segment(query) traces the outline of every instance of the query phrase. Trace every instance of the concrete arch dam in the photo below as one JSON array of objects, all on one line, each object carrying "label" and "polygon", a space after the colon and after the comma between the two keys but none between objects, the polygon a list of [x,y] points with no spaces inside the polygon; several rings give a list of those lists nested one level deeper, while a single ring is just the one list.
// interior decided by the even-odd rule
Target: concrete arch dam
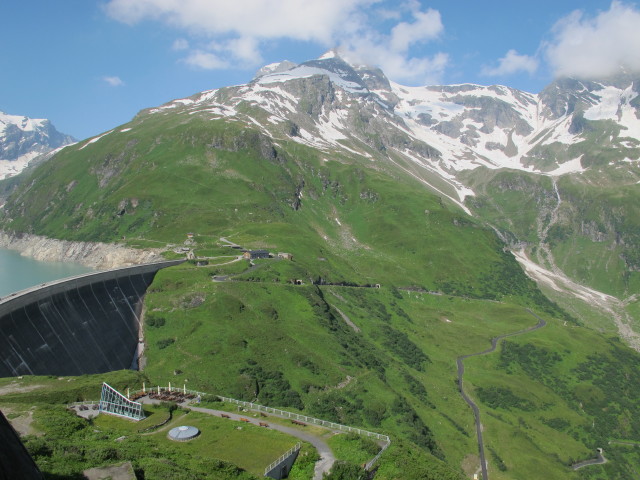
[{"label": "concrete arch dam", "polygon": [[140,320],[139,316],[145,292],[160,269],[182,263],[183,260],[140,265],[82,275],[32,288],[4,298],[0,301],[0,377],[32,374],[37,375],[77,375],[97,373],[136,367]]}]

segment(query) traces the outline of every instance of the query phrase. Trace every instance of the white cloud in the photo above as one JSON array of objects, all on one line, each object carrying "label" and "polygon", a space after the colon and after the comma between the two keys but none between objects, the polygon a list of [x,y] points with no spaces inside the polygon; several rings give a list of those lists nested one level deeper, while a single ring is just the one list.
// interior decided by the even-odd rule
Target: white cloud
[{"label": "white cloud", "polygon": [[211,42],[208,47],[215,52],[226,54],[239,61],[249,67],[254,66],[263,61],[262,57],[259,50],[259,43],[255,38],[249,37],[241,37],[219,42]]},{"label": "white cloud", "polygon": [[[411,46],[436,39],[444,30],[439,12],[430,8],[421,12],[421,4],[416,0],[409,0],[400,4],[380,0],[108,0],[104,8],[108,15],[121,22],[132,24],[145,20],[156,20],[186,32],[191,41],[173,45],[197,44],[182,61],[197,68],[215,69],[236,67],[247,68],[257,66],[262,60],[261,47],[271,42],[284,39],[310,42],[329,48],[340,45],[343,50],[364,59],[369,63],[381,66],[390,77],[400,80],[410,80],[422,83],[440,78],[448,62],[448,56],[442,52],[424,57],[411,56]],[[381,20],[397,23],[392,28],[386,27],[386,34],[375,30]]]},{"label": "white cloud", "polygon": [[105,82],[110,86],[115,87],[124,85],[124,82],[117,76],[105,76],[101,79]]},{"label": "white cloud", "polygon": [[340,54],[350,62],[379,66],[389,78],[397,81],[415,84],[437,84],[441,83],[444,72],[449,63],[449,54],[439,52],[430,57],[412,57],[393,49],[384,39],[367,37],[368,38],[354,38],[340,47]]},{"label": "white cloud", "polygon": [[439,12],[429,8],[426,12],[414,11],[413,15],[415,20],[413,23],[401,22],[392,28],[390,41],[392,49],[399,52],[407,51],[412,44],[437,38],[442,33],[444,29]]},{"label": "white cloud", "polygon": [[481,73],[488,76],[497,76],[508,75],[524,71],[530,74],[534,73],[537,69],[539,64],[538,60],[531,56],[518,54],[516,50],[510,49],[505,56],[499,59],[497,67],[483,67]]},{"label": "white cloud", "polygon": [[183,62],[190,66],[202,69],[208,70],[229,68],[230,64],[225,60],[213,53],[200,50],[195,50],[190,52],[187,57],[183,59]]},{"label": "white cloud", "polygon": [[634,6],[618,1],[612,1],[610,9],[588,18],[583,11],[576,11],[559,21],[554,27],[552,40],[544,45],[546,56],[556,76],[569,76],[595,78],[610,75],[619,71],[620,67],[635,71],[640,70],[640,11]]},{"label": "white cloud", "polygon": [[371,4],[373,0],[326,0],[309,2],[302,0],[175,0],[109,0],[105,7],[108,14],[117,20],[131,25],[148,18],[163,21],[176,27],[203,34],[245,36],[265,39],[286,37],[294,39],[330,43],[333,35],[341,29],[344,23],[348,23],[358,8]]},{"label": "white cloud", "polygon": [[189,50],[189,43],[186,39],[182,38],[177,38],[174,42],[172,46],[172,50],[177,51]]},{"label": "white cloud", "polygon": [[449,56],[441,51],[430,56],[412,57],[408,51],[413,44],[433,40],[440,36],[444,30],[439,12],[430,8],[424,12],[419,10],[419,2],[412,1],[402,5],[403,8],[411,11],[413,22],[400,22],[392,28],[389,35],[385,35],[373,30],[359,31],[342,39],[340,49],[342,54],[352,62],[380,66],[385,73],[392,79],[410,83],[429,84],[440,83],[445,70],[449,62]]}]

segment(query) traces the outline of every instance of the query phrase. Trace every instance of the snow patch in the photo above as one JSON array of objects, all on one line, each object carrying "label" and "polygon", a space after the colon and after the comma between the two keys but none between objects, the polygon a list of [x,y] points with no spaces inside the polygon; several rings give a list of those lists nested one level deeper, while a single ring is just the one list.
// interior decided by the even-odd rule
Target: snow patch
[{"label": "snow patch", "polygon": [[537,264],[530,259],[523,250],[512,252],[517,260],[531,277],[559,292],[570,293],[592,305],[598,305],[604,302],[614,302],[618,299],[609,295],[576,283],[562,274],[553,272]]},{"label": "snow patch", "polygon": [[96,142],[105,136],[113,132],[113,130],[111,130],[99,136],[95,137],[88,141],[83,145],[78,149],[81,150],[88,146],[88,145],[92,144]]},{"label": "snow patch", "polygon": [[358,83],[346,80],[336,73],[321,68],[305,65],[301,65],[284,72],[275,73],[266,75],[258,79],[256,83],[262,85],[285,82],[296,79],[308,78],[317,75],[328,76],[333,83],[350,93],[365,93],[368,91]]},{"label": "snow patch", "polygon": [[581,163],[582,155],[581,157],[566,162],[562,164],[558,165],[558,167],[552,171],[544,173],[547,175],[552,176],[559,176],[571,173],[582,173],[586,170],[582,167]]},{"label": "snow patch", "polygon": [[288,112],[295,113],[298,99],[285,90],[277,86],[269,87],[265,87],[259,84],[256,84],[239,90],[240,96],[234,98],[236,104],[242,101],[252,102],[271,113],[280,116],[286,116]]},{"label": "snow patch", "polygon": [[26,168],[30,161],[36,157],[42,154],[42,152],[30,152],[18,157],[14,160],[4,160],[0,159],[0,179],[5,179],[16,175]]},{"label": "snow patch", "polygon": [[[572,122],[572,117],[569,116],[554,123],[549,130],[549,135],[544,136],[541,145],[550,145],[554,143],[561,143],[567,145],[571,145],[583,141],[583,139],[578,135],[571,134],[569,130]],[[538,135],[541,132],[537,132]]]},{"label": "snow patch", "polygon": [[333,58],[339,58],[335,49],[330,49],[330,50],[326,52],[319,57],[318,56],[318,60],[330,59]]},{"label": "snow patch", "polygon": [[588,120],[605,120],[607,119],[618,120],[617,114],[622,98],[623,91],[613,86],[609,86],[597,91],[591,93],[601,98],[601,101],[588,109],[584,113],[584,118]]},{"label": "snow patch", "polygon": [[156,113],[175,108],[179,105],[173,103],[162,106],[152,109],[148,112],[152,113]]}]

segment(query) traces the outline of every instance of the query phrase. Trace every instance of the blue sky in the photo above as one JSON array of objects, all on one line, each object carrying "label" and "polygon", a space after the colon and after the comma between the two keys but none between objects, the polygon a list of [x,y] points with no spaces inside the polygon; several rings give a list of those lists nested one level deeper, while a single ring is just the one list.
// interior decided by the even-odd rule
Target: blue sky
[{"label": "blue sky", "polygon": [[640,70],[640,8],[634,1],[540,0],[536,2],[460,0],[456,1],[314,0],[27,0],[0,2],[0,40],[3,46],[0,58],[0,110],[12,114],[51,119],[57,129],[81,139],[98,134],[130,120],[140,110],[205,90],[248,82],[260,66],[286,59],[297,62],[316,58],[331,47],[339,47],[348,59],[380,65],[392,80],[408,85],[459,83],[502,84],[537,93],[557,75],[590,76],[611,73],[620,63]]}]

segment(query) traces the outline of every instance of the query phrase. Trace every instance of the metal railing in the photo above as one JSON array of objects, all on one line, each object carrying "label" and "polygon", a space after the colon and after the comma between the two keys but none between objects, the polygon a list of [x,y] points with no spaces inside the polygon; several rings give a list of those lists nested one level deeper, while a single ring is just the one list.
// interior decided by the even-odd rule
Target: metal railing
[{"label": "metal railing", "polygon": [[301,444],[299,441],[295,446],[279,457],[276,461],[272,462],[269,466],[265,468],[264,475],[265,477],[272,470],[286,459],[295,452],[301,450]]},{"label": "metal railing", "polygon": [[[135,395],[141,393],[160,393],[164,392],[188,394],[196,395],[202,398],[209,397],[215,397],[221,401],[235,404],[242,407],[260,412],[271,413],[281,417],[316,425],[331,429],[361,435],[385,442],[376,456],[366,464],[365,469],[369,470],[378,460],[382,454],[390,445],[391,441],[389,436],[382,434],[355,427],[352,427],[296,413],[262,405],[253,402],[249,402],[204,392],[177,387],[167,387],[155,386],[130,392],[130,395]],[[273,468],[274,464],[280,463],[281,459],[267,467],[267,471]],[[78,405],[90,402],[77,402]],[[290,452],[282,456],[286,457]]]},{"label": "metal railing", "polygon": [[243,401],[217,395],[223,401],[236,404],[249,409],[269,413],[273,413],[284,417],[317,425],[332,429],[375,438],[390,444],[390,438],[386,435],[381,434],[354,427],[352,427],[308,416],[261,405],[256,403]]},{"label": "metal railing", "polygon": [[381,449],[375,457],[365,464],[365,470],[369,471],[378,460],[383,453],[390,445],[390,441],[386,443],[385,443]]}]

